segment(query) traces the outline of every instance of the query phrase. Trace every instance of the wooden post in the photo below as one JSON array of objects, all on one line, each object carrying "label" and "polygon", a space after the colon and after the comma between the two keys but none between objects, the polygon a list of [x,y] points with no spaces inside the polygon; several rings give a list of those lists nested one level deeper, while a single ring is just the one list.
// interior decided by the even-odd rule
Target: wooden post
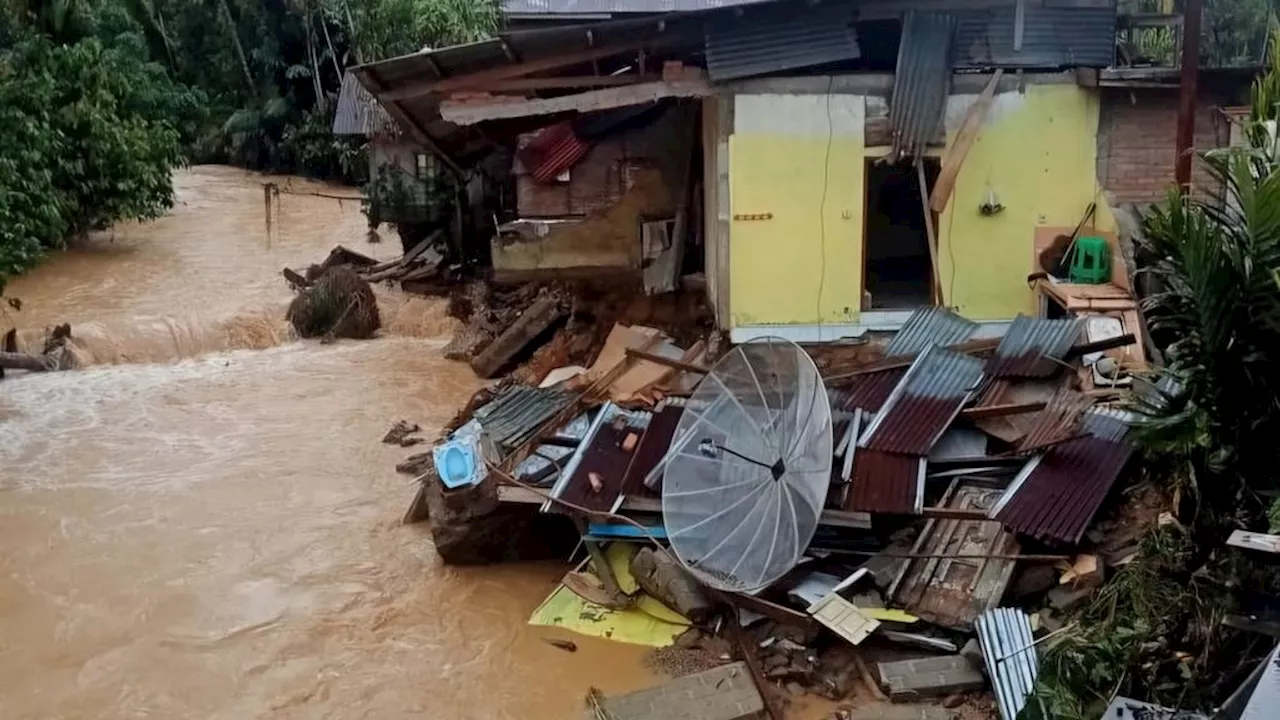
[{"label": "wooden post", "polygon": [[1190,190],[1194,140],[1201,24],[1203,0],[1187,0],[1184,11],[1180,76],[1180,94],[1177,121],[1175,169],[1175,181],[1179,192],[1186,193]]}]

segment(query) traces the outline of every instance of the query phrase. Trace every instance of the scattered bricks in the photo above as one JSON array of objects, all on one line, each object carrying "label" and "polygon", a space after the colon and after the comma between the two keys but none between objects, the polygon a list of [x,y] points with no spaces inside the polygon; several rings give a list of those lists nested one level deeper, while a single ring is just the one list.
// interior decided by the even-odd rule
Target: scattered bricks
[{"label": "scattered bricks", "polygon": [[[604,708],[614,720],[738,720],[763,710],[764,704],[745,663],[738,662],[680,678],[666,684],[603,700]],[[588,708],[582,716],[587,720],[594,720],[595,714]]]},{"label": "scattered bricks", "polygon": [[905,702],[927,697],[945,696],[953,693],[980,689],[985,686],[983,676],[967,659],[959,655],[952,655],[894,662],[878,663],[881,685],[887,690],[893,702]]},{"label": "scattered bricks", "polygon": [[844,709],[845,717],[849,720],[952,720],[957,717],[955,712],[937,706],[922,704],[900,705],[892,705],[881,703],[863,703]]}]

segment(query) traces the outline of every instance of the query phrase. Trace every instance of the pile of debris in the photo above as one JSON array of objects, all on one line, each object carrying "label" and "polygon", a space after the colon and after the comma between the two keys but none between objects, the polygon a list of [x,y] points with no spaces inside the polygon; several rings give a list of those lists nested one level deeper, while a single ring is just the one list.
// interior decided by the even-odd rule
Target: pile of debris
[{"label": "pile of debris", "polygon": [[281,273],[292,288],[299,291],[311,287],[331,270],[335,268],[349,268],[354,274],[367,283],[398,282],[404,291],[425,294],[446,294],[452,286],[452,269],[444,266],[444,257],[436,247],[443,233],[437,231],[407,251],[402,257],[393,260],[379,261],[338,244],[321,263],[311,265],[302,271],[286,268]]},{"label": "pile of debris", "polygon": [[[815,362],[791,345],[821,377],[812,394],[827,400],[796,407],[799,390],[773,391],[777,376],[796,384],[796,371],[750,361],[768,356],[759,345],[738,346],[713,367],[720,350],[700,341],[683,345],[652,327],[615,325],[593,363],[586,367],[558,368],[532,384],[508,380],[477,395],[431,451],[400,468],[419,475],[423,485],[407,520],[431,516],[437,548],[447,560],[471,562],[511,558],[561,532],[588,552],[585,560],[534,614],[533,623],[665,648],[657,665],[687,672],[741,660],[772,718],[790,695],[809,692],[844,704],[837,717],[870,717],[863,702],[930,702],[919,717],[953,717],[957,705],[971,718],[993,704],[1003,720],[1013,720],[1026,703],[1037,671],[1037,644],[1061,630],[1061,614],[1093,593],[1110,565],[1132,556],[1092,531],[1134,450],[1128,439],[1130,416],[1122,404],[1141,381],[1093,383],[1098,362],[1118,368],[1136,337],[1109,333],[1096,337],[1087,318],[1017,318],[1000,339],[975,339],[980,326],[941,308],[923,308],[884,347],[852,344]],[[718,411],[733,407],[773,432],[789,412],[803,420],[831,417],[824,430],[779,443],[828,454],[811,538],[797,531],[793,557],[776,542],[784,572],[756,588],[706,563],[723,546],[748,545],[779,517],[744,515],[719,537],[709,519],[732,511],[737,502],[710,503],[709,517],[691,522],[684,474],[692,461],[730,469],[709,477],[729,488],[732,473],[753,465],[768,469],[780,485],[789,471],[730,448],[743,431],[719,425]],[[559,305],[563,300],[544,290],[528,307]],[[689,562],[689,536],[713,545]],[[792,492],[790,512],[803,517],[808,498]],[[995,701],[966,694],[990,687]],[[747,391],[728,393],[739,379]]]}]

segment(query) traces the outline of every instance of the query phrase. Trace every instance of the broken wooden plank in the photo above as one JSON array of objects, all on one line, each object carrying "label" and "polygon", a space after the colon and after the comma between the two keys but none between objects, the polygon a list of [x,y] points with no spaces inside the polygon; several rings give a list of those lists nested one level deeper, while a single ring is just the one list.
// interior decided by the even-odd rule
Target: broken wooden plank
[{"label": "broken wooden plank", "polygon": [[0,352],[0,369],[10,369],[25,370],[31,372],[45,372],[57,369],[57,362],[53,357],[15,352]]},{"label": "broken wooden plank", "polygon": [[936,180],[928,204],[930,209],[937,213],[941,213],[945,210],[966,157],[981,130],[983,120],[994,99],[997,86],[1003,74],[1003,68],[997,68],[980,95],[968,109],[962,124],[950,149],[942,158],[940,175]]},{"label": "broken wooden plank", "polygon": [[1029,402],[1001,404],[982,407],[968,408],[961,411],[961,417],[968,420],[980,420],[1034,412],[1044,409],[1048,403],[1044,401],[1033,401]]},{"label": "broken wooden plank", "polygon": [[535,301],[517,320],[497,337],[481,352],[471,360],[470,364],[474,372],[482,378],[491,378],[508,362],[538,336],[545,331],[564,314],[563,308],[557,297],[545,296]]}]

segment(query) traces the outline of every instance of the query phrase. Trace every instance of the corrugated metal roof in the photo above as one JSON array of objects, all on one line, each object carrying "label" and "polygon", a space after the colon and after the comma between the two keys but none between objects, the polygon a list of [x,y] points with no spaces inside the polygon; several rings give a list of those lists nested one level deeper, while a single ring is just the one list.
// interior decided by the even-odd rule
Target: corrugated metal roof
[{"label": "corrugated metal roof", "polygon": [[946,308],[934,306],[925,306],[914,311],[903,326],[885,347],[885,355],[889,357],[919,353],[934,344],[945,347],[961,343],[971,338],[979,328],[979,324],[962,317]]},{"label": "corrugated metal roof", "polygon": [[878,412],[900,382],[907,372],[907,368],[896,368],[882,371],[851,376],[846,383],[847,397],[839,407],[846,410],[860,408],[871,413]]},{"label": "corrugated metal roof", "polygon": [[1034,643],[1029,616],[1017,608],[999,608],[980,615],[975,624],[984,661],[992,683],[1002,720],[1016,720],[1032,694],[1038,672],[1038,658]]},{"label": "corrugated metal roof", "polygon": [[572,396],[559,391],[516,385],[512,385],[502,390],[499,395],[490,402],[475,411],[473,418],[479,423],[486,433],[505,453],[517,447],[532,436],[546,420],[572,402]]},{"label": "corrugated metal roof", "polygon": [[[565,468],[570,474],[565,484],[555,496],[561,500],[597,512],[613,512],[620,501],[627,470],[634,455],[634,447],[630,452],[623,447],[627,435],[643,433],[643,425],[649,421],[649,413],[630,413],[618,417],[625,418],[625,424],[620,428],[613,422],[605,422],[586,445],[577,464],[571,469]],[[594,474],[600,483],[600,490],[593,487],[589,477]]]},{"label": "corrugated metal roof", "polygon": [[956,16],[943,13],[908,11],[904,14],[893,90],[890,99],[890,123],[893,133],[894,152],[896,156],[919,156],[937,133],[943,121],[951,74],[952,43],[957,23]]},{"label": "corrugated metal roof", "polygon": [[1099,407],[1091,409],[1082,416],[1080,423],[1080,431],[1099,439],[1117,442],[1121,441],[1127,436],[1130,429],[1130,425],[1126,417],[1127,411],[1110,408]]},{"label": "corrugated metal roof", "polygon": [[381,134],[392,135],[398,134],[398,128],[384,109],[361,83],[354,73],[345,72],[343,78],[335,110],[332,132],[339,135],[355,135],[369,137]]},{"label": "corrugated metal roof", "polygon": [[957,68],[982,68],[1005,67],[1029,68],[1106,67],[1113,63],[1116,25],[1116,9],[1114,4],[1098,7],[1055,8],[1026,3],[1024,9],[1024,25],[1020,50],[1014,50],[1016,8],[1012,5],[980,10],[959,11],[955,13],[959,20],[955,38],[954,61]]},{"label": "corrugated metal roof", "polygon": [[906,514],[920,513],[924,479],[925,461],[922,457],[884,452],[862,448],[857,450],[855,455],[852,484],[845,507],[848,511]]},{"label": "corrugated metal roof", "polygon": [[550,183],[584,157],[590,149],[590,145],[578,139],[574,133],[571,121],[564,121],[538,131],[527,145],[520,150],[520,160],[532,178],[543,183]]},{"label": "corrugated metal roof", "polygon": [[993,356],[989,359],[983,371],[986,375],[993,378],[1024,377],[1047,377],[1054,374],[1063,367],[1062,361],[1079,338],[1084,326],[1085,318],[1045,319],[1035,318],[1019,315],[1013,322],[1003,337]]},{"label": "corrugated metal roof", "polygon": [[705,48],[708,74],[713,83],[856,59],[861,55],[853,25],[855,14],[852,5],[813,5],[800,12],[788,9],[784,12],[772,9],[737,18],[725,18],[712,24],[706,33]]},{"label": "corrugated metal roof", "polygon": [[668,405],[655,412],[646,430],[637,447],[624,479],[623,490],[624,495],[653,495],[654,491],[644,485],[644,480],[663,458],[669,448],[684,408],[676,405]]},{"label": "corrugated metal roof", "polygon": [[1026,433],[1019,441],[1016,448],[1018,453],[1031,453],[1066,441],[1080,434],[1080,421],[1085,410],[1092,402],[1090,398],[1072,390],[1063,388],[1049,400],[1045,408],[1035,414],[1035,420]]},{"label": "corrugated metal roof", "polygon": [[769,0],[504,0],[503,13],[508,16],[535,16],[548,15],[591,16],[629,14],[652,14],[706,10],[751,4]]},{"label": "corrugated metal roof", "polygon": [[993,510],[992,517],[1013,530],[1042,540],[1073,544],[1079,542],[1133,452],[1133,448],[1127,444],[1102,440],[1090,436],[1077,438],[1055,446],[1043,455],[1032,459],[1011,484]]},{"label": "corrugated metal roof", "polygon": [[876,450],[922,456],[927,456],[933,445],[958,414],[970,391],[977,386],[982,377],[982,360],[935,346],[925,350],[913,363],[904,377],[866,430],[860,446]]}]

